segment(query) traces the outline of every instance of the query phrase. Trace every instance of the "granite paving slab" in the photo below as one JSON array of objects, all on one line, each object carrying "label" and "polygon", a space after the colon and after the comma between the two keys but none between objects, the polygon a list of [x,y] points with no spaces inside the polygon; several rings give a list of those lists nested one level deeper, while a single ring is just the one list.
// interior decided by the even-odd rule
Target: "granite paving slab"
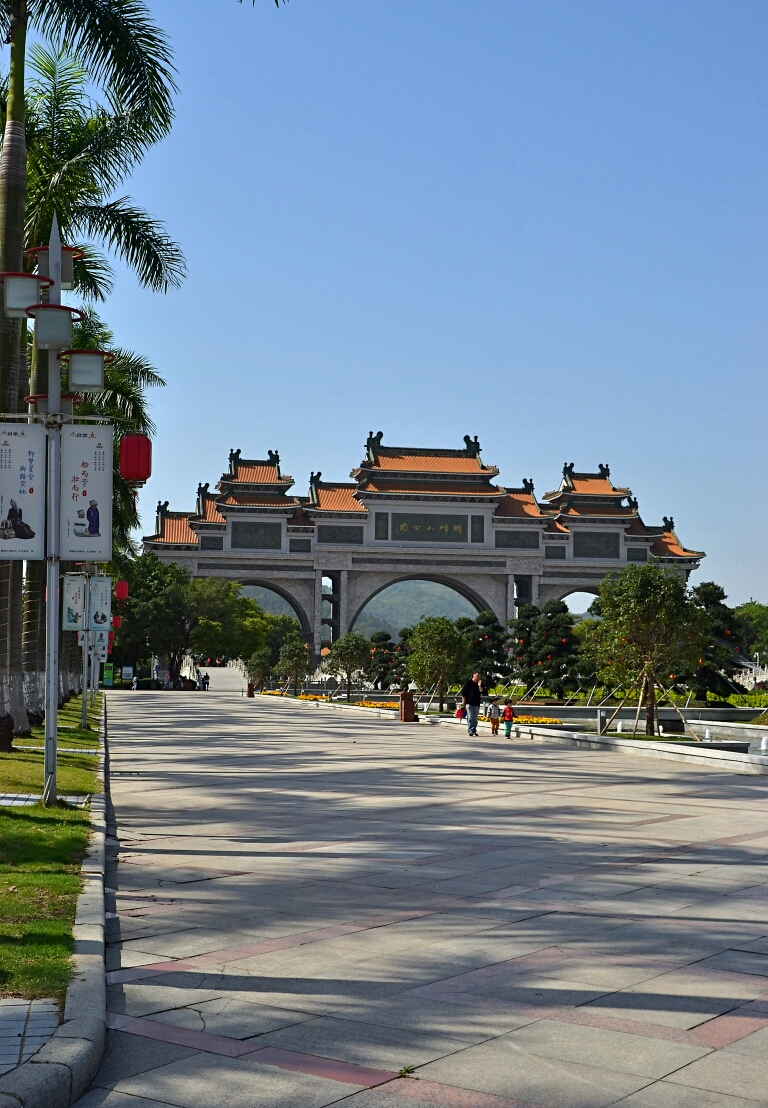
[{"label": "granite paving slab", "polygon": [[[109,1048],[101,1070],[80,1108],[282,1108],[345,1103],[352,1108],[404,1108],[415,1103],[458,1108],[768,1108],[768,861],[768,778],[729,775],[724,769],[644,758],[641,770],[610,752],[500,739],[325,708],[308,709],[285,698],[242,698],[238,673],[214,668],[208,696],[143,692],[110,695],[113,824],[108,889]],[[413,1078],[397,1076],[401,1067],[414,1067]]]}]

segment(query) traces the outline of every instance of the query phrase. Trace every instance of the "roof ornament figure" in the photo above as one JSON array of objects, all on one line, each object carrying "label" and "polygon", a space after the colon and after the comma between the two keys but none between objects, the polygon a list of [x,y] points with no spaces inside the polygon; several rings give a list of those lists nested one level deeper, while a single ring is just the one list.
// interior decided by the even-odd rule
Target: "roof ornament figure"
[{"label": "roof ornament figure", "polygon": [[162,522],[163,516],[167,513],[169,505],[169,500],[164,501],[166,502],[158,501],[156,509],[156,532],[159,534],[162,530]]},{"label": "roof ornament figure", "polygon": [[366,443],[367,459],[371,462],[375,462],[377,453],[380,449],[382,445],[383,435],[383,431],[380,431],[375,434],[370,430]]},{"label": "roof ornament figure", "polygon": [[208,492],[210,485],[209,481],[204,484],[200,483],[198,484],[197,495],[198,498],[204,497]]},{"label": "roof ornament figure", "polygon": [[533,495],[534,489],[534,484],[532,479],[526,479],[524,478],[522,482],[523,490],[527,495]]},{"label": "roof ornament figure", "polygon": [[310,485],[310,500],[313,505],[317,505],[319,503],[318,488],[322,475],[320,470],[316,474],[313,470],[310,475],[309,483]]},{"label": "roof ornament figure", "polygon": [[610,469],[609,465],[598,464],[598,468],[600,477],[609,480],[610,478]]},{"label": "roof ornament figure", "polygon": [[229,454],[229,471],[232,476],[236,476],[236,468],[240,459],[241,449],[236,450],[232,449]]},{"label": "roof ornament figure", "polygon": [[637,511],[638,507],[638,500],[632,496],[628,496],[627,499],[627,503],[629,508],[634,511]]},{"label": "roof ornament figure", "polygon": [[206,484],[199,483],[197,490],[197,513],[201,518],[205,513],[205,500],[207,496],[209,488],[209,482],[204,483]]},{"label": "roof ornament figure", "polygon": [[268,456],[270,464],[274,465],[276,469],[276,473],[277,477],[281,477],[280,470],[280,457],[277,451],[268,450]]},{"label": "roof ornament figure", "polygon": [[562,474],[563,472],[563,477],[570,481],[572,481],[575,464],[574,462],[564,464]]},{"label": "roof ornament figure", "polygon": [[479,457],[480,451],[481,450],[477,434],[472,440],[469,435],[464,435],[464,441],[467,454],[471,457]]},{"label": "roof ornament figure", "polygon": [[673,517],[668,517],[664,516],[663,519],[664,531],[674,532],[674,521]]}]

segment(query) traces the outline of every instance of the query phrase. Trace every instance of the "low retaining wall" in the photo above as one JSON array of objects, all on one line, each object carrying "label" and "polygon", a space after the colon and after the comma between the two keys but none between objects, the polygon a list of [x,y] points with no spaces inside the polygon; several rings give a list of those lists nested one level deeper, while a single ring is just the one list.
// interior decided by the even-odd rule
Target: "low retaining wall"
[{"label": "low retaining wall", "polygon": [[736,723],[712,720],[694,720],[689,722],[691,728],[697,736],[704,737],[706,731],[710,730],[710,736],[714,739],[759,742],[764,738],[768,739],[768,724],[760,725]]},{"label": "low retaining wall", "polygon": [[106,1021],[106,980],[105,976],[104,899],[106,812],[106,698],[101,733],[100,773],[105,784],[105,792],[91,798],[91,841],[81,868],[82,889],[78,899],[73,932],[74,943],[73,975],[67,990],[63,1020],[51,1039],[28,1061],[0,1078],[0,1108],[67,1108],[81,1097],[98,1071],[105,1049]]}]

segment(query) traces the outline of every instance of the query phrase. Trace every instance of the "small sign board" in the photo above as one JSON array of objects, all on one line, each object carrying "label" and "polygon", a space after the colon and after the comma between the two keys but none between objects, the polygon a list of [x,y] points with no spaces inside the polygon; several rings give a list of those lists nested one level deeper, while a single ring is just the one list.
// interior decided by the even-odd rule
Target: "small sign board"
[{"label": "small sign board", "polygon": [[38,424],[14,423],[0,423],[0,560],[44,560],[45,510],[45,479],[46,435],[45,428]]},{"label": "small sign board", "polygon": [[83,631],[83,626],[85,591],[87,579],[84,575],[69,574],[64,576],[63,583],[62,631]]},{"label": "small sign board", "polygon": [[63,560],[82,559],[103,562],[112,561],[113,430],[111,426],[66,425],[62,431],[61,446],[61,508],[60,555]]},{"label": "small sign board", "polygon": [[111,593],[112,581],[111,577],[98,575],[90,578],[89,619],[89,628],[94,631],[104,630],[108,631],[111,624]]},{"label": "small sign board", "polygon": [[103,684],[104,688],[113,686],[114,670],[114,665],[111,663],[105,663],[103,667]]},{"label": "small sign board", "polygon": [[132,680],[134,673],[133,666],[123,666],[121,672],[122,680]]}]

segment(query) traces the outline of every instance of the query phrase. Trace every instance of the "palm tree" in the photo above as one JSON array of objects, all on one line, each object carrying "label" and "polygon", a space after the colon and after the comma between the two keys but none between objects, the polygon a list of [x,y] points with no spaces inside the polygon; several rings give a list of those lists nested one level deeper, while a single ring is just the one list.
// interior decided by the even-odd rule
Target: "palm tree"
[{"label": "palm tree", "polygon": [[[149,144],[164,136],[171,126],[174,84],[168,44],[162,32],[152,23],[142,0],[0,0],[0,24],[11,47],[0,171],[0,270],[22,270],[25,247],[48,239],[43,224],[51,221],[56,190],[40,188],[41,176],[63,150],[51,137],[51,125],[68,120],[70,134],[80,125],[80,147],[69,151],[80,170],[88,157],[99,162],[80,212],[69,212],[70,223],[105,242],[137,269],[143,282],[160,289],[180,279],[184,261],[160,227],[124,199],[108,203],[106,193],[123,179]],[[27,162],[25,72],[26,34],[29,27],[66,41],[70,51],[89,65],[92,82],[107,88],[111,110],[101,111],[98,124],[83,134],[83,112],[73,111],[72,82],[64,71],[48,98],[40,87],[33,92],[34,149],[32,183],[38,182],[32,222],[27,221]],[[0,562],[0,732],[10,711],[16,732],[25,733],[29,727],[23,702],[21,562]],[[9,320],[0,311],[0,403],[3,411],[16,412],[27,389],[25,324]],[[105,293],[110,272],[94,251],[87,254],[78,269],[78,285],[93,296]],[[44,603],[40,563],[33,563],[27,596],[32,615]],[[67,174],[60,156],[57,180],[73,198],[75,172]],[[46,80],[45,59],[36,58],[38,86]],[[32,233],[46,235],[35,243],[26,237]],[[32,380],[32,391],[41,391],[39,380]],[[36,649],[39,654],[40,637],[36,634]]]},{"label": "palm tree", "polygon": [[[85,297],[102,300],[111,287],[111,268],[91,240],[95,239],[122,258],[135,271],[140,283],[160,292],[179,285],[184,273],[184,261],[180,249],[168,236],[163,226],[136,205],[129,197],[111,198],[145,153],[152,139],[109,93],[105,105],[88,95],[89,73],[67,49],[52,50],[35,43],[29,52],[28,67],[35,76],[27,88],[27,194],[25,228],[25,248],[47,242],[55,211],[63,240],[82,249],[84,257],[75,263],[75,286]],[[0,88],[0,120],[5,105]]]}]

